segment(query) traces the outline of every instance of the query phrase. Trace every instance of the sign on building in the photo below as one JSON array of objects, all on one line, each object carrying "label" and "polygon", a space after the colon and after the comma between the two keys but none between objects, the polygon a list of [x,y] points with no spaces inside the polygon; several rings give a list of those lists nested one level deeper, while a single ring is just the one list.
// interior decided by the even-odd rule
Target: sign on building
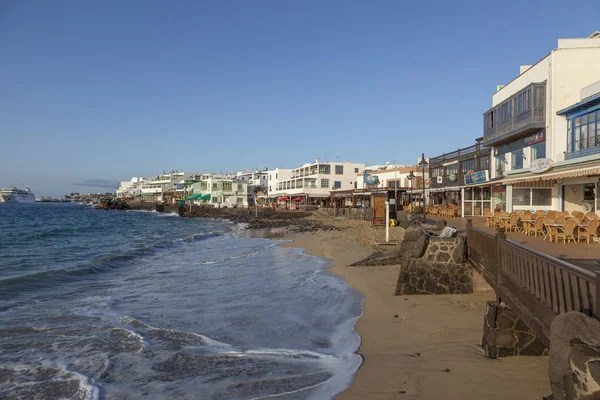
[{"label": "sign on building", "polygon": [[537,173],[537,174],[545,172],[549,170],[553,167],[553,160],[552,160],[548,158],[538,158],[540,159],[533,160],[530,164],[530,171],[533,173]]},{"label": "sign on building", "polygon": [[489,181],[489,171],[487,170],[481,170],[483,171],[479,171],[467,174],[464,177],[465,185],[470,185],[482,183]]}]

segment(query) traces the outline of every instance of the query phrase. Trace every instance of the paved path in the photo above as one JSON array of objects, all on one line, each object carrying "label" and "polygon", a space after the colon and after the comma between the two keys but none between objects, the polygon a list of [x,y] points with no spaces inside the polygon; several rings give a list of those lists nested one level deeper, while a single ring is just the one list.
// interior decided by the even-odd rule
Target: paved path
[{"label": "paved path", "polygon": [[[600,242],[593,242],[589,244],[583,242],[578,244],[570,243],[565,244],[544,241],[542,237],[527,236],[517,232],[507,232],[507,238],[522,245],[543,253],[569,262],[576,265],[595,271],[600,272],[600,264],[596,261],[600,259]],[[430,221],[446,220],[448,226],[458,229],[458,233],[462,235],[466,235],[466,218],[448,218],[437,216],[429,216],[426,218]],[[485,227],[485,217],[472,217],[473,225],[478,228],[490,233],[495,233],[495,228]]]}]

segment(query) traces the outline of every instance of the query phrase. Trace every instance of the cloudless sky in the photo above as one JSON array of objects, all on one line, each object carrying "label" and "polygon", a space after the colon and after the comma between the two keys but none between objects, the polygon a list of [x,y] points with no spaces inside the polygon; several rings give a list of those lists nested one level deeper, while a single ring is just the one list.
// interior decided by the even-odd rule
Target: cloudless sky
[{"label": "cloudless sky", "polygon": [[482,113],[491,106],[491,96],[497,84],[507,83],[518,74],[519,66],[536,62],[557,46],[557,38],[586,37],[600,28],[600,1],[517,0],[491,1],[470,0],[368,1],[242,1],[76,1],[0,0],[0,186],[27,185],[39,195],[61,195],[72,191],[93,192],[115,190],[114,182],[136,176],[151,176],[170,169],[199,172],[234,172],[248,168],[294,168],[317,158],[378,164],[391,161],[410,165],[423,153],[434,156],[473,144],[482,134]]}]

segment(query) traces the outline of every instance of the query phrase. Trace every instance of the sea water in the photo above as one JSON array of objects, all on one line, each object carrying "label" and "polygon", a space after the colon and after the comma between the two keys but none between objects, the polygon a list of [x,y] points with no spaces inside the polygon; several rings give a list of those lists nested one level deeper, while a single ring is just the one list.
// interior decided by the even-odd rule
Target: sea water
[{"label": "sea water", "polygon": [[328,273],[328,261],[304,254],[301,249],[278,247],[278,241],[240,236],[241,227],[225,221],[181,218],[175,215],[132,211],[101,211],[75,204],[0,204],[0,398],[17,399],[140,399],[251,399],[274,398],[287,399],[329,399],[350,385],[362,359],[355,353],[361,340],[353,328],[362,311],[362,297],[341,279]]}]

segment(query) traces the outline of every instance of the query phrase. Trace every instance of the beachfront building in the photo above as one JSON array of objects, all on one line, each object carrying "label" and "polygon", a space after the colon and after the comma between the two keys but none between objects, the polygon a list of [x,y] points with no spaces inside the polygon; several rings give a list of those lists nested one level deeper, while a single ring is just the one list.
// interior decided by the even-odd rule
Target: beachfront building
[{"label": "beachfront building", "polygon": [[192,174],[179,171],[172,171],[168,173],[164,172],[158,176],[145,180],[141,190],[141,199],[144,201],[153,202],[158,201],[171,202],[175,202],[179,199],[183,198],[184,192],[183,187],[178,191],[177,184],[182,185]]},{"label": "beachfront building", "polygon": [[506,85],[500,87],[492,96],[492,107],[484,113],[484,128],[483,145],[492,147],[491,178],[505,186],[506,210],[567,210],[596,211],[598,206],[598,183],[600,160],[598,148],[598,98],[600,75],[600,33],[596,33],[587,38],[558,40],[558,47],[532,66],[521,66],[519,75]]},{"label": "beachfront building", "polygon": [[482,143],[483,138],[479,138],[474,145],[456,150],[430,159],[429,165],[431,176],[428,192],[428,204],[432,206],[443,206],[456,208],[462,216],[480,216],[495,208],[504,209],[505,198],[503,186],[490,178],[491,149]]},{"label": "beachfront building", "polygon": [[240,179],[234,179],[214,177],[209,177],[208,179],[193,183],[191,186],[191,191],[186,199],[194,204],[201,205],[208,205],[220,208],[248,207],[248,182]]},{"label": "beachfront building", "polygon": [[268,172],[269,177],[268,186],[269,199],[283,204],[307,204],[319,206],[325,206],[329,203],[330,191],[335,190],[351,190],[357,187],[357,176],[364,172],[365,165],[361,163],[343,162],[323,162],[318,159],[313,163],[305,163],[301,167],[293,169],[276,169]]},{"label": "beachfront building", "polygon": [[119,187],[116,191],[116,196],[120,198],[128,198],[135,197],[141,195],[141,188],[145,179],[141,177],[133,177],[128,181],[121,181]]},{"label": "beachfront building", "polygon": [[[356,180],[357,184],[356,189],[348,190],[337,190],[331,191],[331,196],[335,201],[337,207],[358,207],[362,206],[369,207],[372,203],[373,194],[383,196],[389,200],[391,205],[400,209],[410,203],[419,203],[422,198],[422,188],[423,176],[421,172],[421,168],[417,166],[401,165],[387,163],[382,165],[366,167],[364,172],[356,175]],[[427,169],[425,172],[425,179],[429,178]]]},{"label": "beachfront building", "polygon": [[250,204],[254,204],[258,198],[260,201],[258,202],[265,202],[268,196],[268,189],[269,175],[266,169],[262,171],[255,170],[255,171],[248,170],[236,173],[236,179],[240,179],[248,182],[248,199]]}]

